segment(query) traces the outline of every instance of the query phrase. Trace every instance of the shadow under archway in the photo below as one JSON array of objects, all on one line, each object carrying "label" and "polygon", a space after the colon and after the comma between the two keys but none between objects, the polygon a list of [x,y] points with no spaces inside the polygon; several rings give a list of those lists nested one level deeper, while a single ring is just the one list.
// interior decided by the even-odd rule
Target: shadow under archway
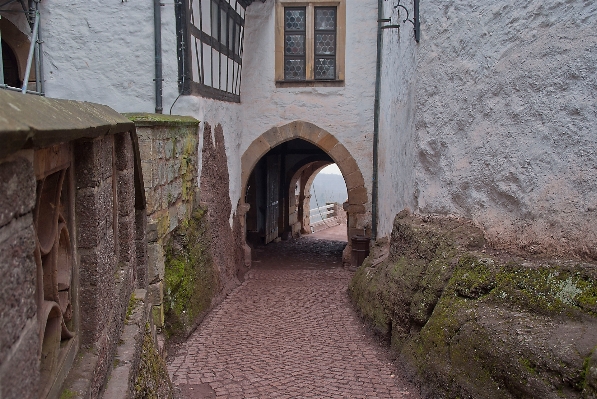
[{"label": "shadow under archway", "polygon": [[[344,259],[348,259],[351,250],[350,239],[354,236],[369,232],[370,221],[366,212],[369,202],[369,198],[362,174],[355,160],[346,148],[330,133],[314,124],[302,121],[296,121],[286,125],[272,128],[254,140],[244,153],[241,160],[242,174],[242,196],[240,201],[238,214],[244,222],[243,228],[246,234],[248,225],[255,222],[256,213],[260,212],[270,215],[276,215],[276,210],[269,211],[255,208],[255,204],[264,203],[251,196],[259,193],[252,193],[251,188],[257,185],[256,179],[260,178],[268,189],[279,180],[280,184],[272,189],[278,193],[289,193],[279,197],[286,201],[277,203],[280,207],[278,219],[278,231],[266,231],[266,242],[277,235],[287,234],[290,226],[290,234],[295,234],[297,228],[293,221],[292,204],[290,198],[291,183],[301,169],[310,168],[314,172],[329,164],[336,163],[341,171],[347,188],[348,200],[345,204],[348,221],[347,235],[349,244],[345,250]],[[289,147],[294,151],[302,151],[303,159],[293,165],[294,170],[275,158],[280,154],[290,154]],[[279,178],[256,177],[256,173],[265,169],[276,169],[284,171]],[[298,214],[302,212],[304,217],[304,205],[302,211],[299,200],[296,218],[301,219]],[[277,202],[272,200],[267,204]],[[255,225],[249,226],[254,229]]]}]

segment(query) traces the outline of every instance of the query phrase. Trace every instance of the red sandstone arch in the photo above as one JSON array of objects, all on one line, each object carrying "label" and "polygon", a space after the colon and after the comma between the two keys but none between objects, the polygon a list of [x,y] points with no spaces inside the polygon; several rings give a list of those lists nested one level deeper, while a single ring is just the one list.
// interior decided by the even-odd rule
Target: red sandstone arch
[{"label": "red sandstone arch", "polygon": [[[363,229],[371,225],[365,215],[368,202],[368,194],[362,174],[355,160],[343,144],[338,141],[334,136],[325,130],[311,123],[302,121],[295,121],[285,125],[272,128],[253,141],[241,157],[242,183],[242,193],[246,192],[248,181],[251,173],[259,160],[272,149],[285,142],[294,139],[302,139],[317,146],[329,155],[338,166],[344,178],[347,187],[348,197],[348,208],[347,206],[349,246],[351,237],[358,234],[363,234]],[[248,206],[244,201],[244,197],[240,197],[239,212],[242,216],[248,210]]]}]

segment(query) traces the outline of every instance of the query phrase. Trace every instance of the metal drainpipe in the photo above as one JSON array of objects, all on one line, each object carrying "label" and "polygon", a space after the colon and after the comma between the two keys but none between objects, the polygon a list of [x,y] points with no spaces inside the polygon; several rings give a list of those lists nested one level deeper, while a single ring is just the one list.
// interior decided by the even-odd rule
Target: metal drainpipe
[{"label": "metal drainpipe", "polygon": [[155,113],[161,114],[163,110],[162,100],[163,84],[162,61],[162,51],[161,28],[161,5],[160,0],[154,0],[154,30],[155,52],[155,86],[156,102]]},{"label": "metal drainpipe", "polygon": [[378,218],[378,156],[379,136],[380,114],[381,71],[383,38],[381,26],[383,17],[383,0],[378,0],[378,13],[377,48],[376,74],[375,91],[374,116],[373,149],[373,166],[372,209],[372,240],[377,240]]},{"label": "metal drainpipe", "polygon": [[[0,85],[3,85],[4,83],[4,79],[3,62],[3,58],[1,42],[2,41],[1,38],[2,38],[1,31],[0,32]],[[0,14],[0,21],[1,19],[2,18]]]}]

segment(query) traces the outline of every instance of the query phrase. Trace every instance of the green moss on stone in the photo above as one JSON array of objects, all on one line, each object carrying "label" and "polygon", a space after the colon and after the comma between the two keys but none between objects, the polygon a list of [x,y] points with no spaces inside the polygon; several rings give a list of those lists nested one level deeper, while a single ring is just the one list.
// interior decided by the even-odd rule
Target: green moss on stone
[{"label": "green moss on stone", "polygon": [[125,113],[124,116],[135,123],[137,125],[142,125],[146,124],[157,125],[163,124],[170,125],[198,125],[199,121],[192,117],[188,116],[184,116],[163,114],[141,113]]},{"label": "green moss on stone", "polygon": [[143,338],[141,359],[139,368],[139,372],[134,385],[134,399],[174,399],[174,390],[168,375],[164,359],[160,356],[155,346],[151,336],[150,329],[146,324]]},{"label": "green moss on stone", "polygon": [[[597,325],[597,286],[594,267],[553,260],[549,263],[526,261],[509,257],[503,259],[480,250],[484,242],[481,231],[469,223],[439,218],[431,221],[403,214],[395,222],[388,261],[373,268],[366,264],[357,271],[349,287],[350,296],[363,317],[381,334],[389,335],[392,347],[417,373],[422,380],[432,384],[432,389],[449,397],[504,398],[533,397],[536,392],[559,392],[570,398],[590,398],[595,389],[597,373],[585,333]],[[554,334],[563,334],[556,339],[564,345],[574,345],[578,352],[573,356],[560,350],[553,344],[544,347],[546,339]],[[587,322],[585,330],[577,327]]]},{"label": "green moss on stone", "polygon": [[71,399],[77,397],[77,393],[69,389],[65,389],[61,394],[60,397],[60,399]]},{"label": "green moss on stone", "polygon": [[188,333],[199,316],[210,308],[212,300],[217,291],[218,285],[218,280],[208,248],[207,225],[204,210],[198,209],[193,212],[192,216],[174,232],[170,241],[166,246],[165,255],[164,300],[166,324],[166,332],[170,335],[176,335]]}]

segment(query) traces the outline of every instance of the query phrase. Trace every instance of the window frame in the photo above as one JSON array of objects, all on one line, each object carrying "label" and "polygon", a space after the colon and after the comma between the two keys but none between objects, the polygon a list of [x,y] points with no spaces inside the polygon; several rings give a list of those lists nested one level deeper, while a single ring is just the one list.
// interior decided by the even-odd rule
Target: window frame
[{"label": "window frame", "polygon": [[[345,0],[337,0],[333,1],[327,0],[277,0],[275,8],[276,16],[275,45],[275,79],[277,87],[309,86],[344,86],[345,74],[346,21],[346,5]],[[306,29],[305,56],[306,80],[286,80],[284,71],[285,51],[285,15],[284,11],[286,7],[306,7]],[[315,7],[336,7],[336,64],[335,79],[315,79]]]}]

